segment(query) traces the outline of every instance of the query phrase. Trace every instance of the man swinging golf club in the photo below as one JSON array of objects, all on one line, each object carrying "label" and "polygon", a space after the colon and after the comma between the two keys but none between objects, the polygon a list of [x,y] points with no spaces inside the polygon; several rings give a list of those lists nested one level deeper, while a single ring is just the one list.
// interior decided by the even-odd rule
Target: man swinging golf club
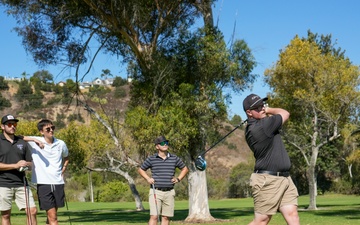
[{"label": "man swinging golf club", "polygon": [[[170,224],[170,218],[174,216],[174,198],[175,196],[174,185],[182,180],[188,172],[188,169],[182,160],[177,156],[168,152],[169,146],[169,141],[163,136],[159,136],[153,141],[158,152],[150,156],[146,159],[138,170],[139,174],[150,184],[149,198],[150,214],[149,225],[156,225],[159,220],[159,216],[162,215],[161,224],[166,225]],[[175,171],[177,167],[181,170],[179,175],[175,178]],[[151,177],[146,173],[147,169],[151,169]]]},{"label": "man swinging golf club", "polygon": [[288,225],[300,225],[297,209],[298,201],[298,192],[290,176],[289,172],[291,165],[290,159],[283,143],[280,133],[280,129],[290,116],[289,112],[280,108],[275,108],[265,107],[264,102],[269,98],[261,98],[257,95],[251,94],[243,100],[243,108],[248,118],[248,122],[245,131],[245,135],[246,141],[253,153],[256,161],[254,171],[250,178],[250,184],[252,191],[254,202],[254,220],[248,225],[264,225],[269,223],[272,217],[277,211],[281,212]]}]

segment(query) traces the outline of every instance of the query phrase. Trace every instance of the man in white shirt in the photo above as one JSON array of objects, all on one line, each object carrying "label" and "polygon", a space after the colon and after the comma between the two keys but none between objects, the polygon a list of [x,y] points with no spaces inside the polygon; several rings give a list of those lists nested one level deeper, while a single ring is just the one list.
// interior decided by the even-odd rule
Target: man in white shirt
[{"label": "man in white shirt", "polygon": [[32,148],[32,155],[34,166],[32,176],[32,182],[37,184],[37,191],[39,202],[40,210],[46,210],[47,214],[47,224],[52,225],[58,225],[57,214],[58,208],[65,206],[65,201],[64,182],[63,175],[69,162],[68,155],[69,154],[68,149],[64,141],[55,138],[54,133],[55,127],[51,120],[43,119],[38,123],[37,127],[42,136],[38,137],[32,136],[27,138],[36,139],[44,143],[44,148],[40,148],[35,142],[28,142]]}]

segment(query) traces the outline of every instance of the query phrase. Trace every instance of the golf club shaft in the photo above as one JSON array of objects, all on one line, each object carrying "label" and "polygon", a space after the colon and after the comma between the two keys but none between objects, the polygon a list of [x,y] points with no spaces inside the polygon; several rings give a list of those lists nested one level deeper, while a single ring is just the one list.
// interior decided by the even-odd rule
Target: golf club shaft
[{"label": "golf club shaft", "polygon": [[157,205],[156,192],[154,184],[152,184],[152,186],[154,198],[156,210],[158,223],[160,223],[160,217],[158,207]]},{"label": "golf club shaft", "polygon": [[65,192],[64,190],[64,198],[66,206],[67,212],[68,213],[69,221],[70,225],[72,225],[71,219],[69,211],[68,204]]},{"label": "golf club shaft", "polygon": [[198,156],[203,156],[209,151],[223,140],[232,133],[246,122],[248,121],[246,120],[245,120],[240,124],[236,126],[236,127],[223,137],[214,144],[204,152],[200,155]]},{"label": "golf club shaft", "polygon": [[27,220],[27,224],[32,225],[32,220],[30,211],[29,202],[30,198],[29,200],[29,190],[27,185],[25,184],[27,184],[25,175],[24,173],[23,180],[24,184],[25,198],[25,209]]}]

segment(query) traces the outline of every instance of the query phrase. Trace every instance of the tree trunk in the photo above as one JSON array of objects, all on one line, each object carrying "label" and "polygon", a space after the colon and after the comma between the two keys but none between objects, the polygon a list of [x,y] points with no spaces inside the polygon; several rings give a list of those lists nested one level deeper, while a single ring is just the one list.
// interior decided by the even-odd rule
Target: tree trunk
[{"label": "tree trunk", "polygon": [[316,199],[317,193],[316,191],[317,187],[315,175],[315,171],[313,166],[310,166],[308,169],[308,179],[309,191],[309,195],[310,199],[308,208],[309,210],[313,210],[317,209],[316,204]]},{"label": "tree trunk", "polygon": [[106,169],[102,168],[87,168],[92,171],[103,172],[112,172],[120,175],[124,177],[127,181],[135,201],[137,211],[141,211],[145,210],[145,209],[140,198],[140,196],[136,188],[136,186],[134,180],[129,174],[130,173],[120,170],[122,169],[116,168],[110,168]]},{"label": "tree trunk", "polygon": [[317,149],[316,147],[312,149],[312,154],[311,156],[309,168],[308,167],[307,174],[308,178],[309,192],[310,201],[309,203],[308,210],[316,210],[317,208],[316,204],[317,190],[317,182],[316,178],[315,169],[318,153],[318,147]]},{"label": "tree trunk", "polygon": [[135,201],[136,206],[136,210],[141,211],[145,210],[144,209],[144,207],[140,198],[139,192],[137,191],[136,186],[134,180],[129,174],[128,172],[121,171],[121,173],[118,173],[121,175],[127,180],[133,196]]},{"label": "tree trunk", "polygon": [[215,221],[215,219],[211,216],[209,208],[208,199],[208,194],[206,176],[206,171],[200,171],[196,170],[194,171],[190,171],[188,176],[189,192],[189,212],[188,216],[185,220],[185,222],[198,223],[204,222]]}]

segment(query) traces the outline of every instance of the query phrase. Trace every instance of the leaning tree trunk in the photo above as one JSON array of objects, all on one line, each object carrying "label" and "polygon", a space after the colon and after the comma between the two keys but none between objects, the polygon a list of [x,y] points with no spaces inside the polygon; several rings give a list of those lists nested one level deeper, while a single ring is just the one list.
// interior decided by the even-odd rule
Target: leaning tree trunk
[{"label": "leaning tree trunk", "polygon": [[120,169],[116,167],[110,167],[110,168],[103,169],[105,168],[86,168],[91,171],[104,172],[112,172],[120,175],[124,177],[127,181],[135,201],[136,209],[136,210],[141,211],[145,210],[144,205],[143,207],[142,201],[140,197],[139,192],[137,191],[135,183],[133,178],[129,174],[129,173]]},{"label": "leaning tree trunk", "polygon": [[113,129],[96,111],[86,104],[83,103],[86,110],[90,113],[94,115],[100,123],[102,123],[104,127],[106,127],[109,133],[113,139],[115,144],[119,149],[118,153],[119,152],[121,156],[121,160],[118,160],[111,156],[112,155],[108,152],[110,151],[106,151],[106,155],[109,161],[109,164],[110,168],[105,168],[107,169],[101,168],[88,168],[89,170],[98,171],[108,171],[116,173],[124,177],[128,182],[129,186],[134,198],[136,206],[136,210],[140,211],[144,209],[140,196],[136,188],[136,186],[134,180],[129,174],[127,171],[120,170],[120,166],[128,163],[133,166],[138,166],[137,162],[129,157],[125,154]]},{"label": "leaning tree trunk", "polygon": [[197,223],[214,221],[215,219],[211,216],[209,208],[208,198],[208,194],[206,176],[206,171],[201,171],[196,170],[194,171],[190,171],[188,176],[189,192],[189,212],[188,216],[185,220],[185,222]]}]

